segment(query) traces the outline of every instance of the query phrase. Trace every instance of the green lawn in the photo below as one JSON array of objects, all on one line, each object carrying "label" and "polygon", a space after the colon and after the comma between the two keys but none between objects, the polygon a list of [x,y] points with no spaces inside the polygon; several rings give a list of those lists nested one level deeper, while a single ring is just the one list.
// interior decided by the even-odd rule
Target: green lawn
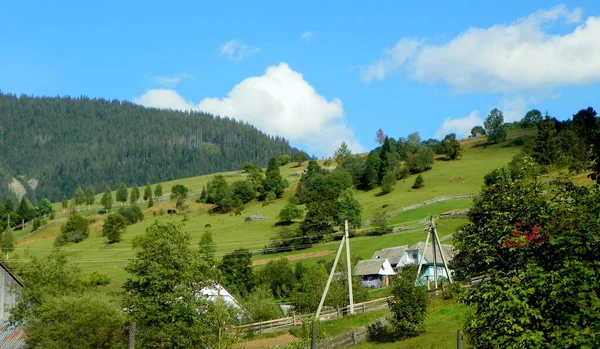
[{"label": "green lawn", "polygon": [[[429,305],[428,316],[425,321],[425,331],[420,336],[391,343],[380,343],[366,342],[353,347],[357,349],[399,349],[404,348],[409,349],[441,349],[456,348],[456,342],[457,330],[462,329],[466,316],[468,307],[451,300],[444,300],[440,298],[432,298]],[[469,348],[465,340],[463,340],[463,348]]]}]

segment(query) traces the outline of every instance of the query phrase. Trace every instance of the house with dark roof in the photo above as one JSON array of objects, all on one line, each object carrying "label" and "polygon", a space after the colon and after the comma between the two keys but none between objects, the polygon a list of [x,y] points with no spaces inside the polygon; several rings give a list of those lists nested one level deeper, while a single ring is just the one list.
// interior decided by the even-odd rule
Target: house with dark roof
[{"label": "house with dark roof", "polygon": [[409,247],[405,245],[404,246],[400,246],[382,249],[374,252],[374,253],[371,259],[387,259],[394,270],[397,270],[404,265],[400,263],[405,254],[405,252]]},{"label": "house with dark roof", "polygon": [[372,287],[380,287],[389,285],[391,276],[396,274],[390,263],[387,259],[371,259],[369,260],[362,260],[357,263],[354,269],[353,276],[361,276],[361,282],[363,286]]}]

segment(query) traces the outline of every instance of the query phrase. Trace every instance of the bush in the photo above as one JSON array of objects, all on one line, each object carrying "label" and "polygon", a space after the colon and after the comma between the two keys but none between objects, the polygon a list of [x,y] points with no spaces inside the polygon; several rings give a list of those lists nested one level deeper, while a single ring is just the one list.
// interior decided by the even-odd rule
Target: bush
[{"label": "bush", "polygon": [[461,294],[463,290],[463,286],[462,284],[457,282],[453,282],[453,283],[444,288],[443,299],[447,299],[446,300],[458,298]]},{"label": "bush", "polygon": [[424,180],[422,176],[423,175],[418,175],[416,178],[414,183],[412,187],[413,189],[417,189],[423,187],[424,185]]},{"label": "bush", "polygon": [[127,227],[127,222],[125,218],[121,214],[117,213],[113,213],[107,217],[103,226],[103,236],[106,237],[109,244],[115,243],[120,241],[121,236],[124,232],[126,225]]},{"label": "bush", "polygon": [[136,205],[133,205],[129,207],[124,207],[120,208],[117,212],[122,216],[124,217],[128,225],[134,224],[138,222],[138,221],[142,221],[144,217],[144,215],[141,209]]},{"label": "bush", "polygon": [[89,233],[89,226],[91,223],[91,221],[86,219],[75,213],[70,216],[68,221],[61,227],[61,234],[56,238],[55,243],[57,246],[61,246],[69,242],[73,242],[77,243],[82,241],[88,237]]},{"label": "bush", "polygon": [[388,327],[386,324],[379,320],[376,320],[376,321],[372,323],[367,326],[368,340],[371,341],[377,341],[386,336],[387,335]]},{"label": "bush", "polygon": [[412,337],[421,333],[424,329],[423,325],[426,317],[428,300],[426,291],[424,287],[415,285],[415,281],[417,274],[417,267],[414,265],[410,265],[403,268],[399,275],[393,280],[392,287],[392,293],[393,297],[389,303],[392,315],[392,324],[395,329],[396,335],[402,338]]},{"label": "bush", "polygon": [[97,271],[95,271],[90,275],[88,283],[93,286],[105,286],[109,284],[111,280],[109,276],[105,274],[101,273]]}]

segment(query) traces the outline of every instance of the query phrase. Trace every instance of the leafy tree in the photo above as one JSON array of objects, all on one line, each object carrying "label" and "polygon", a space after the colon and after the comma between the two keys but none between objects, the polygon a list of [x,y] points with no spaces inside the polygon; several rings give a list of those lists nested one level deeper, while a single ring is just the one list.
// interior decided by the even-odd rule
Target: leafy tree
[{"label": "leafy tree", "polygon": [[67,209],[68,207],[68,200],[65,194],[64,196],[63,194],[63,198],[61,202],[61,206],[63,210],[63,211]]},{"label": "leafy tree", "polygon": [[294,155],[294,161],[298,163],[297,166],[301,166],[301,164],[309,159],[308,155],[306,152],[300,151]]},{"label": "leafy tree", "polygon": [[121,207],[123,203],[127,202],[128,198],[128,190],[125,184],[123,183],[122,182],[119,188],[116,193],[116,201],[121,203]]},{"label": "leafy tree", "polygon": [[479,126],[474,126],[471,130],[471,136],[474,137],[485,135],[486,135],[486,131],[483,127],[478,125]]},{"label": "leafy tree", "polygon": [[212,234],[210,231],[205,231],[201,236],[199,244],[199,254],[201,259],[206,262],[207,265],[211,267],[216,266],[216,262],[214,258],[215,257],[216,247],[213,241]]},{"label": "leafy tree", "polygon": [[280,166],[284,166],[288,164],[289,163],[291,159],[289,155],[281,155],[278,160],[279,160],[279,162]]},{"label": "leafy tree", "polygon": [[51,214],[54,211],[51,203],[48,199],[44,198],[42,198],[39,203],[37,209],[39,215],[43,216]]},{"label": "leafy tree", "polygon": [[140,347],[175,348],[195,348],[208,346],[211,330],[210,318],[200,314],[209,314],[209,305],[205,299],[196,296],[197,292],[208,282],[200,272],[198,256],[190,248],[190,235],[182,232],[180,227],[171,223],[162,223],[157,221],[146,230],[146,234],[137,237],[134,241],[136,252],[135,259],[125,267],[130,276],[124,284],[125,294],[125,303],[131,318],[138,326],[137,340]]},{"label": "leafy tree", "polygon": [[120,241],[122,235],[125,231],[127,224],[126,220],[121,214],[117,213],[113,213],[108,216],[105,221],[103,227],[103,236],[106,237],[109,244],[115,243]]},{"label": "leafy tree", "polygon": [[416,132],[409,134],[407,137],[407,142],[414,145],[419,145],[421,142],[421,138],[418,132]]},{"label": "leafy tree", "polygon": [[269,161],[269,163],[266,172],[265,171],[266,176],[263,182],[263,197],[269,192],[273,192],[277,198],[281,198],[287,185],[287,183],[281,175],[277,159],[273,157]]},{"label": "leafy tree", "polygon": [[384,176],[381,185],[381,194],[387,194],[392,192],[396,183],[396,177],[394,173],[390,171],[388,171]]},{"label": "leafy tree", "polygon": [[260,283],[267,285],[270,289],[271,293],[271,297],[280,298],[286,298],[290,296],[297,282],[291,263],[287,258],[281,258],[279,259],[269,261],[260,271],[258,277]]},{"label": "leafy tree", "polygon": [[243,303],[243,307],[249,314],[253,322],[260,322],[275,319],[281,317],[281,312],[275,302],[273,295],[267,285],[260,285],[254,289],[254,290]]},{"label": "leafy tree", "polygon": [[83,217],[76,213],[72,213],[66,223],[61,226],[61,234],[56,239],[56,245],[60,246],[68,242],[73,242],[77,243],[82,241],[89,236],[89,226],[91,222]]},{"label": "leafy tree", "polygon": [[431,148],[421,148],[415,153],[410,153],[407,158],[406,165],[408,170],[410,174],[415,174],[427,171],[431,169],[433,165],[435,156]]},{"label": "leafy tree", "polygon": [[251,254],[247,249],[241,248],[227,254],[225,254],[219,266],[219,270],[224,284],[229,291],[244,297],[251,293],[255,285],[255,282],[252,267]]},{"label": "leafy tree", "polygon": [[537,127],[539,123],[543,120],[542,114],[539,110],[535,109],[531,109],[533,110],[528,111],[520,122],[522,128],[526,128]]},{"label": "leafy tree", "polygon": [[279,214],[279,221],[283,223],[289,224],[295,219],[297,219],[302,218],[303,214],[303,210],[295,205],[291,203],[287,203],[281,210]]},{"label": "leafy tree", "polygon": [[170,199],[176,201],[176,208],[181,209],[183,209],[188,193],[188,188],[181,184],[175,184],[171,189],[171,194]]},{"label": "leafy tree", "polygon": [[109,187],[106,187],[105,191],[102,197],[100,202],[105,210],[110,210],[112,207],[113,201],[112,192]]},{"label": "leafy tree", "polygon": [[86,202],[86,197],[84,192],[82,188],[80,187],[78,187],[74,195],[73,200],[74,205],[76,205],[79,211],[79,206],[85,204]]},{"label": "leafy tree", "polygon": [[303,272],[299,281],[298,285],[290,297],[290,300],[296,310],[302,313],[312,312],[316,310],[323,292],[328,275],[322,264],[314,264],[307,267],[305,271]]},{"label": "leafy tree", "polygon": [[245,204],[251,201],[255,198],[255,191],[252,182],[245,180],[241,180],[232,183],[231,188],[233,194],[240,199],[243,204]]},{"label": "leafy tree", "polygon": [[382,129],[383,128],[379,128],[376,133],[375,140],[376,143],[382,145],[387,137]]},{"label": "leafy tree", "polygon": [[415,280],[417,276],[417,267],[413,265],[409,265],[404,267],[397,277],[394,278],[392,284],[392,298],[389,302],[390,308],[392,315],[392,324],[395,329],[396,334],[401,338],[417,336],[424,331],[424,323],[427,313],[428,296],[424,286],[415,286]]},{"label": "leafy tree", "polygon": [[340,226],[344,224],[345,219],[348,219],[349,227],[352,228],[360,228],[362,224],[362,207],[359,201],[355,197],[353,191],[349,189],[345,189],[341,194],[338,200],[339,205],[338,214],[336,218],[336,223],[340,225]]},{"label": "leafy tree", "polygon": [[243,169],[247,174],[247,180],[251,182],[253,185],[255,192],[262,193],[263,191],[263,187],[264,175],[262,170],[260,167],[249,162],[248,162],[243,165]]},{"label": "leafy tree", "polygon": [[93,205],[95,202],[95,193],[93,188],[90,184],[89,186],[87,186],[85,194],[85,204],[87,204],[89,206]]},{"label": "leafy tree", "polygon": [[130,203],[132,204],[136,204],[139,199],[140,195],[139,187],[137,185],[134,185],[130,194]]},{"label": "leafy tree", "polygon": [[163,190],[162,185],[161,183],[158,183],[155,188],[154,193],[154,198],[155,196],[158,200],[163,194]]},{"label": "leafy tree", "polygon": [[600,208],[598,198],[599,190],[597,186],[581,187],[561,178],[548,188],[536,178],[525,177],[518,179],[503,179],[484,187],[469,213],[469,222],[455,235],[456,247],[460,251],[453,261],[456,275],[461,278],[481,276],[483,281],[468,291],[463,300],[474,310],[464,329],[474,346],[482,348],[500,348],[523,347],[531,348],[578,347],[598,347],[600,340],[598,307],[600,291],[597,274],[600,263],[600,252],[596,235],[600,228],[597,213]]},{"label": "leafy tree", "polygon": [[352,156],[352,152],[345,141],[343,141],[334,153],[333,157],[335,162],[339,164],[343,163],[346,159]]},{"label": "leafy tree", "polygon": [[147,201],[150,200],[153,196],[152,190],[150,184],[147,184],[144,190],[143,200]]},{"label": "leafy tree", "polygon": [[0,251],[3,253],[8,253],[13,251],[15,246],[14,236],[11,229],[6,229],[2,231],[0,231]]},{"label": "leafy tree", "polygon": [[136,205],[130,205],[132,206],[119,208],[118,212],[125,220],[128,225],[137,223],[138,222],[143,220],[144,219],[144,215],[141,209]]},{"label": "leafy tree", "polygon": [[451,133],[446,135],[440,145],[443,154],[447,156],[449,160],[454,160],[458,158],[461,154],[461,147],[460,143],[456,139],[456,133]]},{"label": "leafy tree", "polygon": [[415,181],[412,187],[414,189],[418,189],[424,186],[424,180],[422,176],[422,175],[419,174],[415,179]]},{"label": "leafy tree", "polygon": [[493,143],[497,143],[504,140],[506,137],[506,130],[504,126],[504,119],[502,111],[496,108],[494,108],[490,113],[484,122],[484,127],[488,136],[488,141]]}]

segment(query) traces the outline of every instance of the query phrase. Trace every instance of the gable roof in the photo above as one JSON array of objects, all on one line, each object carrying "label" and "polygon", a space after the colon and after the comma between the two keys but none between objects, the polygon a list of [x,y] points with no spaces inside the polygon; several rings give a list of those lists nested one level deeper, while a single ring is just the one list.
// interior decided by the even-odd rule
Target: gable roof
[{"label": "gable roof", "polygon": [[392,266],[396,266],[400,261],[405,252],[408,248],[408,246],[404,245],[402,246],[398,246],[375,251],[371,259],[387,259]]},{"label": "gable roof", "polygon": [[242,308],[236,299],[221,285],[217,283],[212,283],[212,284],[203,288],[198,293],[203,296],[212,301],[216,301],[217,298],[221,298],[224,301],[229,305],[239,310]]},{"label": "gable roof", "polygon": [[362,260],[357,263],[354,269],[353,275],[359,276],[370,275],[396,275],[391,265],[387,259],[382,260],[380,259],[371,259],[369,260]]},{"label": "gable roof", "polygon": [[[422,254],[424,255],[423,264],[432,264],[434,259],[433,256],[433,248],[432,243],[428,243],[425,249],[425,242],[419,242],[409,247],[406,251],[418,250]],[[451,245],[441,244],[440,246],[444,256],[448,263],[456,255],[458,251]],[[437,257],[437,263],[442,263],[442,259],[439,253],[439,251],[436,247]]]},{"label": "gable roof", "polygon": [[0,267],[6,271],[6,273],[8,273],[14,281],[22,287],[26,287],[24,285],[15,274],[13,274],[11,270],[1,261],[0,262]]}]

